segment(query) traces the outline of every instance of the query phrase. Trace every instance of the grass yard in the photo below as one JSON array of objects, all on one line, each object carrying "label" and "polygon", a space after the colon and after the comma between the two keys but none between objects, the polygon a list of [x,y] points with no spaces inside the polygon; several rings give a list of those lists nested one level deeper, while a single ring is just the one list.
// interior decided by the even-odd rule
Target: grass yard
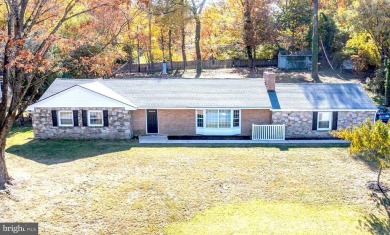
[{"label": "grass yard", "polygon": [[[39,222],[41,234],[261,234],[265,233],[288,234],[365,234],[390,232],[389,221],[378,197],[366,188],[367,181],[376,179],[376,170],[371,164],[347,157],[347,148],[337,147],[272,147],[238,146],[221,147],[209,146],[166,146],[139,145],[136,141],[42,141],[32,140],[32,132],[28,128],[15,130],[8,139],[7,160],[10,173],[14,178],[15,185],[0,193],[0,209],[1,221]],[[385,171],[383,177],[385,183],[390,184],[390,171]]]}]

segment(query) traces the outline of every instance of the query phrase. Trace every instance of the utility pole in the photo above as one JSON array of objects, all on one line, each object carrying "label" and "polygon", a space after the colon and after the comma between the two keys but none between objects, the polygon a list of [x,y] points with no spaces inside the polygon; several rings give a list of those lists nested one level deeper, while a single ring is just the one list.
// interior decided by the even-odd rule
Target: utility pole
[{"label": "utility pole", "polygon": [[319,81],[318,70],[318,59],[319,47],[318,43],[319,39],[318,32],[318,0],[313,0],[313,26],[312,45],[312,66],[311,71],[312,79],[315,81]]}]

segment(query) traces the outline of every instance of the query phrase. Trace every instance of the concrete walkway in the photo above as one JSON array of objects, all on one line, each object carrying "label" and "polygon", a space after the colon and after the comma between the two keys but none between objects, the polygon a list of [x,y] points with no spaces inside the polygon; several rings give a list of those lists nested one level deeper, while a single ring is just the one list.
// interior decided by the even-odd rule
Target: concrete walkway
[{"label": "concrete walkway", "polygon": [[267,144],[290,145],[319,144],[348,144],[351,142],[347,141],[334,139],[330,140],[295,140],[273,141],[265,141],[243,140],[168,140],[167,136],[139,136],[139,143],[142,144]]}]

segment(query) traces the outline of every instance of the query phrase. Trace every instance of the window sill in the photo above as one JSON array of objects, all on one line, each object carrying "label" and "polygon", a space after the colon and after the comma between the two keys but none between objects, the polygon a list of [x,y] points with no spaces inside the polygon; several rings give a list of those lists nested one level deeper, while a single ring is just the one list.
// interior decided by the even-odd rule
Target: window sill
[{"label": "window sill", "polygon": [[241,134],[241,129],[240,127],[237,127],[233,128],[196,128],[196,134],[205,135],[236,135]]}]

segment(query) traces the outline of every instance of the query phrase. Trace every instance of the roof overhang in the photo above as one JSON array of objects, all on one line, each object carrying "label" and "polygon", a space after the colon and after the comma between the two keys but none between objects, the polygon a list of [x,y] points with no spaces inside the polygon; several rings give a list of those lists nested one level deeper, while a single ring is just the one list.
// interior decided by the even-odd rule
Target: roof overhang
[{"label": "roof overhang", "polygon": [[26,109],[31,111],[37,108],[101,108],[108,107],[123,108],[126,110],[134,110],[138,108],[129,104],[109,97],[81,86],[76,85],[37,102],[37,103],[31,105]]},{"label": "roof overhang", "polygon": [[355,111],[364,112],[364,111],[371,112],[375,112],[378,110],[376,109],[271,109],[271,111],[281,111],[288,112],[292,111],[297,112],[337,112],[335,111],[344,112],[357,112]]},{"label": "roof overhang", "polygon": [[259,109],[264,110],[264,109],[268,110],[272,109],[269,107],[139,107],[136,109],[159,109],[174,110],[191,109],[191,110],[202,109],[250,109],[254,110]]}]

